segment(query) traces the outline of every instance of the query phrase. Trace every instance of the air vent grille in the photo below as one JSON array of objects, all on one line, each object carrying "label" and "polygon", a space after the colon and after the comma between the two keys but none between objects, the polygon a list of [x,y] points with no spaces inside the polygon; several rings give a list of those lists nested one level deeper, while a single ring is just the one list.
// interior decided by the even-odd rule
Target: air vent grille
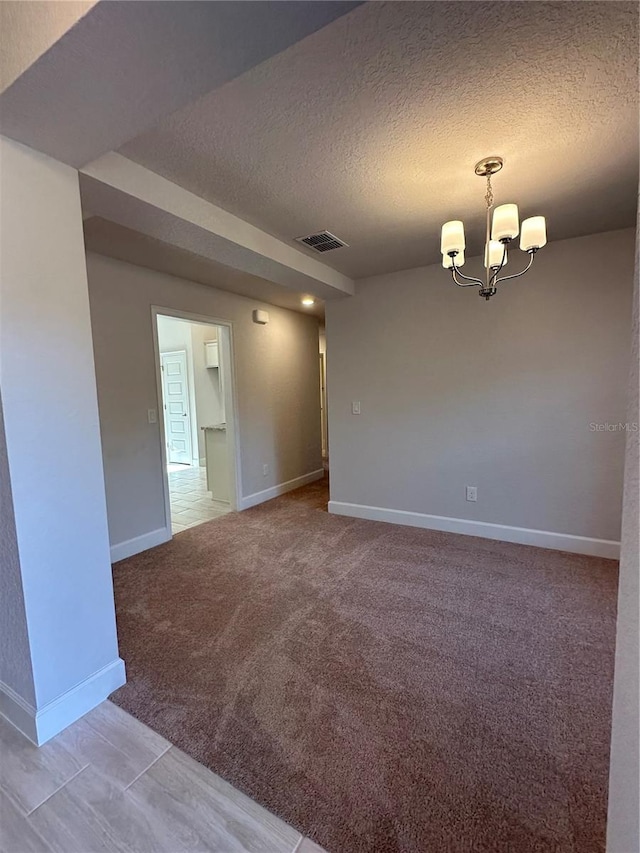
[{"label": "air vent grille", "polygon": [[302,243],[316,251],[322,253],[347,246],[349,245],[330,232],[326,231],[322,231],[308,236],[296,238],[298,242]]}]

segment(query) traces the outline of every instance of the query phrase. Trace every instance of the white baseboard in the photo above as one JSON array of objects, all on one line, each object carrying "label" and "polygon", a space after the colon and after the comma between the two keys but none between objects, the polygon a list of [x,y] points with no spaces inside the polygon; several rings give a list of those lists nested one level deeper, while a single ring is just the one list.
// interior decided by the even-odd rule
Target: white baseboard
[{"label": "white baseboard", "polygon": [[238,503],[238,509],[241,510],[247,509],[303,486],[323,478],[325,474],[324,469],[319,469],[314,471],[264,490],[247,496],[240,499]]},{"label": "white baseboard", "polygon": [[612,540],[606,540],[484,522],[404,511],[336,501],[329,501],[328,512],[339,515],[391,523],[516,543],[606,558],[619,559],[620,543]]},{"label": "white baseboard", "polygon": [[111,546],[110,552],[111,558],[111,562],[114,563],[171,540],[172,534],[170,528],[163,527],[126,541]]},{"label": "white baseboard", "polygon": [[126,680],[124,660],[118,658],[52,701],[37,709],[17,694],[7,685],[0,681],[0,713],[30,740],[35,744],[40,746],[105,700],[111,693],[124,684]]}]

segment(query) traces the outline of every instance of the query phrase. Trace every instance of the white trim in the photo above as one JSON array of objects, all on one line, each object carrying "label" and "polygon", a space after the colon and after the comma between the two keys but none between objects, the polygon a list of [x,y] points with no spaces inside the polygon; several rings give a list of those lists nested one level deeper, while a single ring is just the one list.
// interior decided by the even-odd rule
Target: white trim
[{"label": "white trim", "polygon": [[114,545],[110,548],[111,562],[114,563],[171,540],[172,536],[171,527],[160,528],[150,532]]},{"label": "white trim", "polygon": [[319,469],[309,473],[261,491],[242,498],[240,500],[238,509],[241,510],[247,509],[274,498],[305,485],[323,478],[325,474],[324,469]]},{"label": "white trim", "polygon": [[238,399],[234,356],[233,325],[228,324],[218,324],[217,334],[219,358],[219,375],[223,396],[225,415],[227,427],[227,448],[229,483],[229,502],[232,509],[236,510],[242,490],[241,461],[241,452],[238,422]]},{"label": "white trim", "polygon": [[[158,418],[159,432],[162,466],[162,485],[163,491],[165,530],[171,531],[171,516],[170,495],[168,475],[167,441],[164,412],[163,416]],[[158,411],[163,411],[163,389],[159,340],[158,317],[159,311],[153,305],[151,309],[152,321],[152,339],[156,377],[156,390]],[[113,547],[112,550],[112,562],[116,561],[113,556]],[[131,556],[134,552],[124,555]],[[116,558],[122,560],[125,556]],[[131,542],[136,540],[128,540]]]},{"label": "white trim", "polygon": [[122,659],[118,658],[107,665],[38,710],[19,696],[7,685],[0,682],[0,713],[30,740],[38,746],[43,744],[105,700],[109,695],[126,682],[125,666]]},{"label": "white trim", "polygon": [[328,511],[333,514],[410,526],[491,539],[613,559],[619,559],[620,545],[618,541],[600,539],[470,520],[455,518],[335,501],[329,501]]}]

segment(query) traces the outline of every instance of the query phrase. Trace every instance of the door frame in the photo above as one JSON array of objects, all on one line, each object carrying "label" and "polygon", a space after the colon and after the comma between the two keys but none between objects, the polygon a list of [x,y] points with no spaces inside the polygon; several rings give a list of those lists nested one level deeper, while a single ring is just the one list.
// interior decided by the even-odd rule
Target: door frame
[{"label": "door frame", "polygon": [[[190,371],[189,359],[190,353],[184,349],[160,352],[161,370],[161,381],[163,376],[163,359],[169,356],[184,355],[185,372],[184,379],[186,386],[187,408],[188,412],[189,424],[188,437],[189,435],[189,462],[185,464],[193,467],[194,452],[193,444],[195,436],[197,440],[197,431],[194,435],[194,423],[197,430],[197,419],[192,397],[191,385],[193,384],[189,375]],[[160,382],[163,393],[162,398],[163,417],[165,432],[165,437],[167,432],[167,418],[169,414],[164,393],[164,382]],[[168,442],[165,442],[165,450],[166,460],[168,464],[172,464],[168,458]]]},{"label": "door frame", "polygon": [[[223,363],[228,365],[228,382],[224,382],[224,399],[229,453],[230,497],[231,509],[236,511],[240,508],[242,493],[241,466],[241,450],[239,428],[233,325],[231,321],[168,307],[151,305],[152,333],[156,379],[156,398],[160,414],[163,399],[161,365],[157,317],[160,315],[184,320],[188,322],[218,326],[221,332],[220,340]],[[163,417],[158,417],[161,447],[162,479],[165,508],[165,526],[168,539],[172,538],[169,481],[167,468],[166,437]]]},{"label": "door frame", "polygon": [[321,410],[321,441],[323,465],[328,458],[328,433],[327,400],[326,377],[326,352],[320,352],[319,356],[320,378]]}]

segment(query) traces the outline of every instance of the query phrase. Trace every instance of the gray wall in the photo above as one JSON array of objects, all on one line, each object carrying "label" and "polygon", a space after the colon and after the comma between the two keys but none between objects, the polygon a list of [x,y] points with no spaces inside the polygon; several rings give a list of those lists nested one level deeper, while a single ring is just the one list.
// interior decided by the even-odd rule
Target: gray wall
[{"label": "gray wall", "polygon": [[[293,312],[91,253],[87,254],[87,262],[110,535],[112,546],[164,527],[164,505],[162,485],[162,453],[159,426],[147,423],[147,409],[158,406],[152,336],[151,305],[181,310],[232,322],[241,456],[240,495],[244,497],[322,468],[318,382],[318,320]],[[252,323],[252,310],[257,307],[269,310],[270,324],[263,326]],[[269,466],[269,474],[263,477],[263,464]]]},{"label": "gray wall", "polygon": [[[640,850],[639,804],[640,800],[639,776],[640,772],[639,715],[640,690],[639,679],[640,657],[640,459],[639,447],[640,433],[633,429],[627,435],[624,490],[615,672],[614,685],[607,849],[608,853],[625,853]],[[640,331],[640,243],[637,236],[636,248],[633,350],[629,379],[628,420],[630,424],[640,425],[639,389]],[[640,235],[640,225],[636,235]]]},{"label": "gray wall", "polygon": [[[38,710],[113,663],[119,672],[108,536],[78,178],[77,171],[17,144],[0,138],[2,165],[2,240],[0,290],[0,368],[6,452],[9,470],[36,703]],[[23,640],[17,632],[15,655],[24,656]]]},{"label": "gray wall", "polygon": [[[619,540],[625,433],[592,431],[590,424],[626,420],[626,380],[629,357],[634,231],[630,229],[548,244],[525,279],[505,283],[491,302],[481,301],[475,290],[456,288],[440,265],[358,281],[356,297],[326,304],[331,500],[612,540]],[[478,503],[465,501],[466,484],[478,486]],[[511,252],[510,272],[524,264],[518,249]],[[352,400],[361,400],[362,415],[351,415]],[[464,269],[480,268],[477,258]]]}]

